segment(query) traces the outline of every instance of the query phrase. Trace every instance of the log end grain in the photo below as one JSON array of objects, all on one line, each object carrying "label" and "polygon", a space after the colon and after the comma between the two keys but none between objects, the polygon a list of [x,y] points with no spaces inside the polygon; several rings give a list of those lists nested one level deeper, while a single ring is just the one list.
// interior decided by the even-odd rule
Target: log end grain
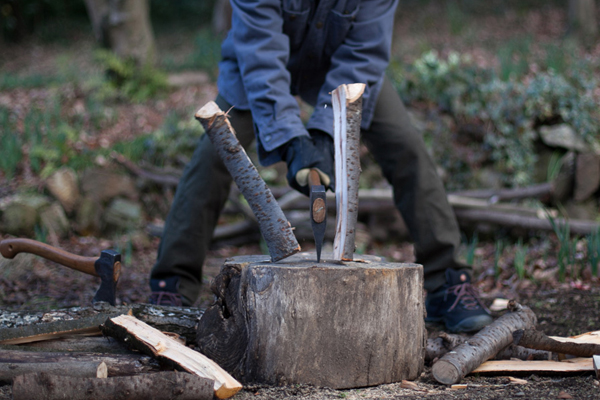
[{"label": "log end grain", "polygon": [[222,112],[220,108],[214,101],[210,101],[198,110],[195,115],[195,118],[200,119],[208,119],[212,118]]},{"label": "log end grain", "polygon": [[462,379],[460,371],[451,363],[445,360],[440,360],[432,366],[432,374],[437,381],[443,384],[450,385],[458,383]]}]

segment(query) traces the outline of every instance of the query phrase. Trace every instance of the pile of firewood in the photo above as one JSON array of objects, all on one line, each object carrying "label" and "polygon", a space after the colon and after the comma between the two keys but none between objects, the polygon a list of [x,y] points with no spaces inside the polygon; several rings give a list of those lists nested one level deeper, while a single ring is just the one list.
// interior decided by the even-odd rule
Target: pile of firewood
[{"label": "pile of firewood", "polygon": [[[184,399],[200,399],[227,398],[232,396],[243,387],[218,365],[185,344],[187,340],[194,341],[197,321],[201,315],[201,310],[139,305],[132,308],[124,307],[77,308],[59,312],[42,313],[24,316],[17,313],[3,312],[0,322],[0,360],[0,383],[12,384],[13,398],[17,400],[37,398],[52,399],[108,399],[121,398],[124,392],[131,399],[175,398]],[[164,333],[159,330],[167,326],[178,333]],[[24,325],[25,321],[37,323]]]}]

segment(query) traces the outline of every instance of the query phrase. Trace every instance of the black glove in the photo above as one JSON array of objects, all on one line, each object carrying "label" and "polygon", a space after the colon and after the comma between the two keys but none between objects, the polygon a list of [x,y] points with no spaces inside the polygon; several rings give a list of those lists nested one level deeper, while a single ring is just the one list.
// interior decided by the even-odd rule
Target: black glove
[{"label": "black glove", "polygon": [[329,135],[321,131],[315,130],[310,130],[310,137],[306,136],[297,136],[279,148],[282,159],[286,162],[288,169],[286,177],[291,187],[300,192],[308,196],[310,192],[308,184],[308,171],[311,169],[317,169],[320,173],[322,184],[333,191],[334,187],[334,171],[333,140]]}]

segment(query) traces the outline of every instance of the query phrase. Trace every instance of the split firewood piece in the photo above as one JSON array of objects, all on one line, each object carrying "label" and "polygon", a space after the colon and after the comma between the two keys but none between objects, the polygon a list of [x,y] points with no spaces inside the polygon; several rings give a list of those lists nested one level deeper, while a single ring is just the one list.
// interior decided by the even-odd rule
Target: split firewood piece
[{"label": "split firewood piece", "polygon": [[45,373],[37,373],[18,376],[14,379],[12,388],[14,400],[44,399],[49,400],[85,400],[89,399],[102,400],[108,400],[126,398],[130,400],[172,399],[213,400],[213,380],[182,372],[172,372],[172,371],[126,377],[115,377],[102,379],[94,378],[82,378]]},{"label": "split firewood piece", "polygon": [[578,357],[591,357],[595,355],[600,355],[600,344],[590,343],[579,343],[571,341],[559,341],[547,336],[542,332],[532,329],[521,329],[513,332],[513,342],[518,345],[528,348],[550,351],[555,353],[572,355]]},{"label": "split firewood piece", "polygon": [[332,103],[334,115],[335,176],[335,185],[337,214],[336,229],[334,244],[333,258],[337,260],[352,261],[355,248],[355,230],[358,214],[358,199],[359,179],[361,170],[360,163],[360,132],[362,116],[362,96],[366,86],[361,83],[339,85],[332,93]]},{"label": "split firewood piece", "polygon": [[196,375],[214,380],[214,391],[216,396],[221,399],[231,397],[241,389],[242,385],[218,365],[202,354],[189,348],[133,317],[124,315],[114,318],[108,319],[102,327],[104,333],[124,341],[131,346],[144,353],[155,357],[170,364],[174,364],[176,368],[184,370]]},{"label": "split firewood piece", "polygon": [[211,101],[195,113],[196,119],[200,121],[217,152],[238,187],[250,206],[257,219],[260,230],[264,238],[273,262],[279,261],[300,251],[300,247],[293,233],[291,226],[277,202],[271,191],[260,175],[238,140],[225,112],[220,109],[216,103]]},{"label": "split firewood piece", "polygon": [[508,307],[511,312],[505,314],[489,325],[484,328],[467,341],[445,355],[432,366],[432,374],[438,382],[449,385],[458,383],[465,376],[484,362],[492,357],[512,342],[512,332],[518,329],[527,329],[532,328],[536,325],[537,319],[535,315],[530,309],[511,300]]},{"label": "split firewood piece", "polygon": [[38,363],[0,363],[0,382],[5,383],[10,383],[16,376],[27,374],[44,372],[64,376],[83,378],[98,378],[107,376],[107,367],[105,363],[101,362],[83,362],[71,361],[73,362],[53,363],[48,362]]},{"label": "split firewood piece", "polygon": [[592,358],[574,358],[561,361],[553,361],[549,360],[543,361],[500,360],[486,361],[471,372],[473,373],[490,375],[511,373],[509,374],[554,374],[558,373],[565,374],[576,374],[593,371],[593,367]]},{"label": "split firewood piece", "polygon": [[600,379],[600,355],[594,355],[593,358],[593,365],[595,373],[597,378]]}]

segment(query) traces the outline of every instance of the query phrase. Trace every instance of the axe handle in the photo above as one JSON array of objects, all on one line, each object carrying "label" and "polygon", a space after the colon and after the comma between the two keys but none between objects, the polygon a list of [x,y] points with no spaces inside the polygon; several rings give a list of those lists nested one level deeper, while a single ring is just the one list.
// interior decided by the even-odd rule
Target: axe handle
[{"label": "axe handle", "polygon": [[308,176],[309,188],[312,186],[322,185],[321,180],[319,174],[316,169],[311,169]]},{"label": "axe handle", "polygon": [[29,253],[37,255],[68,267],[94,276],[98,276],[95,270],[95,263],[98,257],[86,257],[75,255],[65,251],[43,243],[34,240],[18,238],[19,239],[7,239],[0,241],[0,252],[4,258],[13,259],[18,253]]}]

